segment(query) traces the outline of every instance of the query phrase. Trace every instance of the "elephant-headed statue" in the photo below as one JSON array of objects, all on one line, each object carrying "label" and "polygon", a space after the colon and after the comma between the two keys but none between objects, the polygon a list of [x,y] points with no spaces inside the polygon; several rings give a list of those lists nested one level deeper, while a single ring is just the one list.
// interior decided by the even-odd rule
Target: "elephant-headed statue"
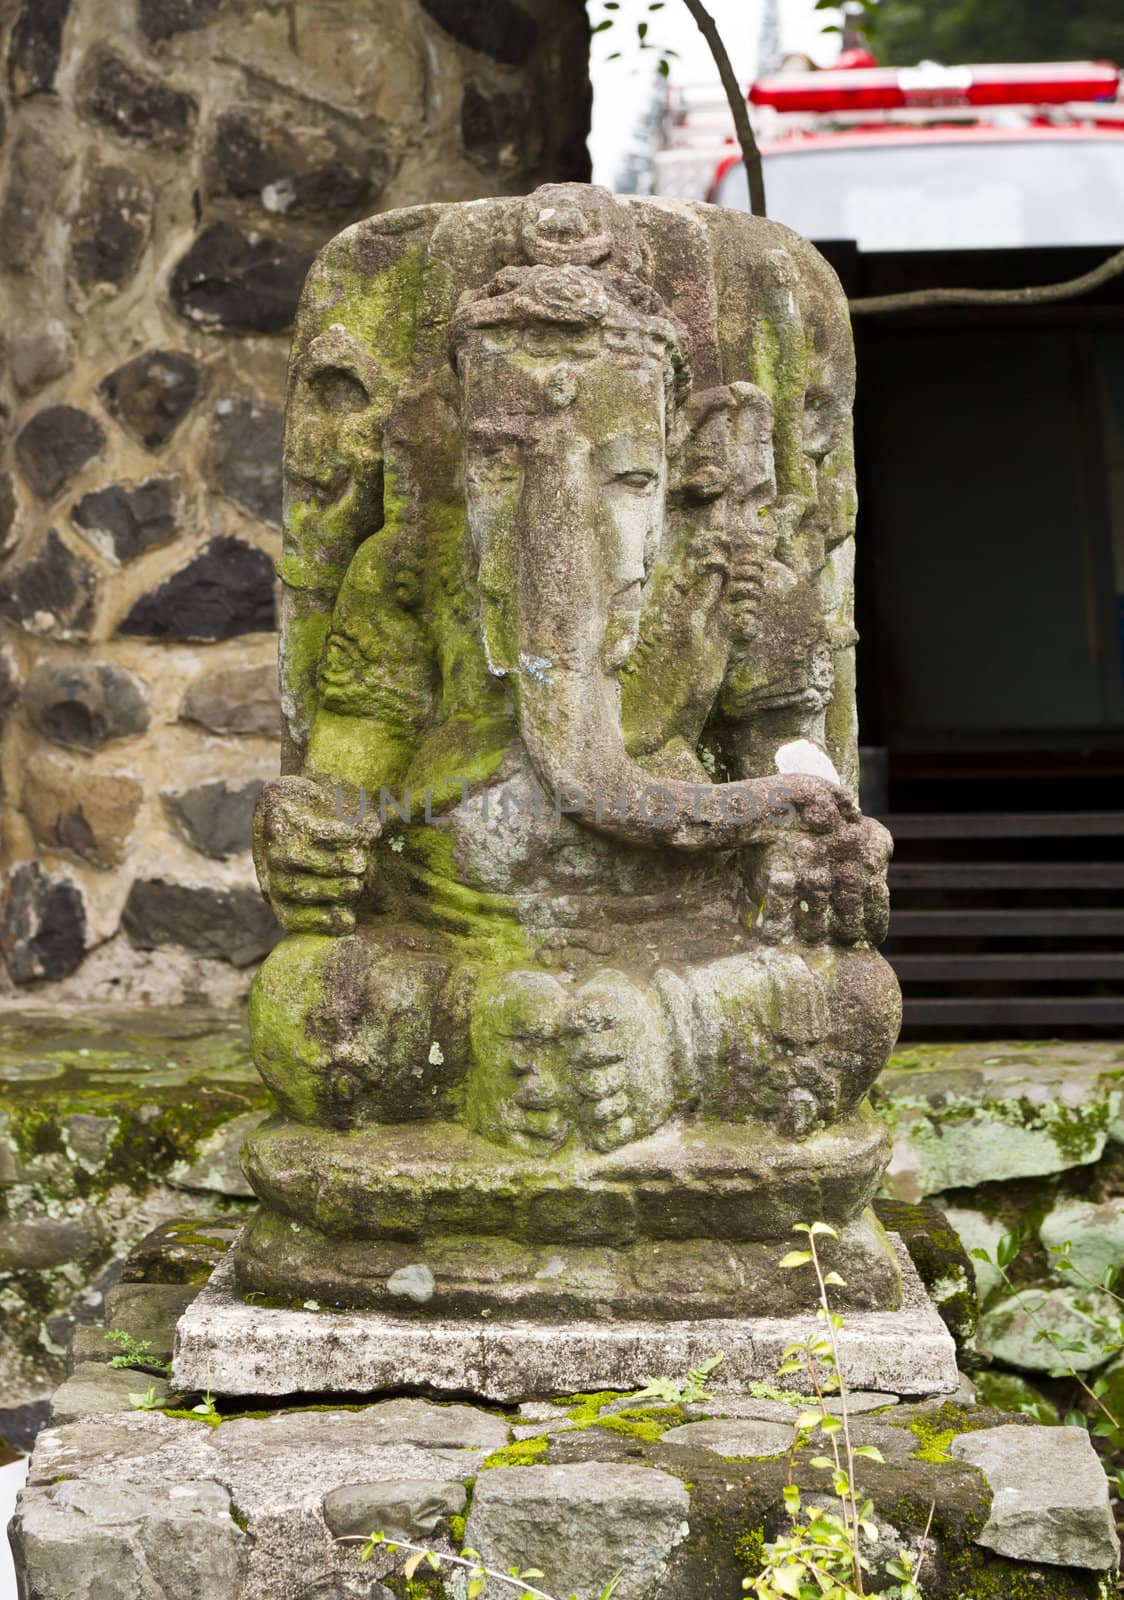
[{"label": "elephant-headed statue", "polygon": [[279,1110],[247,1143],[246,1169],[263,1205],[237,1255],[243,1289],[418,1316],[631,1319],[745,1316],[806,1303],[808,1286],[776,1270],[777,1244],[801,1218],[833,1223],[849,1266],[845,1302],[891,1308],[901,1292],[895,1254],[867,1208],[886,1164],[886,1136],[866,1097],[900,1025],[898,986],[876,947],[886,930],[888,834],[857,809],[851,565],[855,500],[850,435],[854,363],[844,300],[830,268],[804,240],[765,220],[682,202],[616,199],[598,188],[564,184],[528,196],[395,212],[352,227],[322,251],[305,288],[291,364],[287,424],[282,685],[286,727],[284,774],[263,791],[254,825],[257,872],[286,934],[257,975],[250,1009],[255,1057]]}]

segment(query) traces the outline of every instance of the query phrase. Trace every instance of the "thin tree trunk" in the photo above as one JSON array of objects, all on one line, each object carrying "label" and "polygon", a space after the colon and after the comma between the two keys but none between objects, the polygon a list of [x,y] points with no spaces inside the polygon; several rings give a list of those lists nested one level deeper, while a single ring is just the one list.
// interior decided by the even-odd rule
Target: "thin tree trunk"
[{"label": "thin tree trunk", "polygon": [[700,0],[683,0],[704,37],[717,67],[733,118],[748,180],[751,210],[756,215],[767,216],[765,189],[762,161],[748,112],[745,92],[739,83],[728,54],[714,20]]}]

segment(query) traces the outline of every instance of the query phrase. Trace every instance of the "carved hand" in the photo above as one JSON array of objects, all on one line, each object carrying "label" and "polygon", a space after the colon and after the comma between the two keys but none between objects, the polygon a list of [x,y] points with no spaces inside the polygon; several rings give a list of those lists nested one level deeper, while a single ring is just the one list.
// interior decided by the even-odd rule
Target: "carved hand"
[{"label": "carved hand", "polygon": [[880,943],[886,936],[890,914],[886,874],[892,847],[892,837],[880,823],[861,814],[848,792],[821,779],[796,775],[782,781],[797,815],[786,827],[779,827],[751,853],[750,884],[761,936],[773,943]]},{"label": "carved hand", "polygon": [[356,906],[369,885],[372,863],[372,848],[382,831],[377,816],[339,818],[331,793],[310,779],[289,775],[270,782],[262,791],[255,809],[253,831],[254,862],[261,888],[286,932],[347,933],[356,926]]}]

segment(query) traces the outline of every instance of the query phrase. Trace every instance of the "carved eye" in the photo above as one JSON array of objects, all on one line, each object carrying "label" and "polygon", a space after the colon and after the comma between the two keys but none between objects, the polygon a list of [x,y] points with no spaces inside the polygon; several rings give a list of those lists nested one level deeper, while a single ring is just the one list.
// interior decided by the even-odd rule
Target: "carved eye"
[{"label": "carved eye", "polygon": [[657,474],[653,471],[642,469],[637,469],[616,475],[616,481],[628,487],[635,489],[645,489],[651,486],[656,480]]},{"label": "carved eye", "polygon": [[350,372],[343,368],[334,366],[321,369],[310,378],[310,386],[317,401],[326,409],[339,413],[353,413],[366,409],[371,402],[365,386]]}]

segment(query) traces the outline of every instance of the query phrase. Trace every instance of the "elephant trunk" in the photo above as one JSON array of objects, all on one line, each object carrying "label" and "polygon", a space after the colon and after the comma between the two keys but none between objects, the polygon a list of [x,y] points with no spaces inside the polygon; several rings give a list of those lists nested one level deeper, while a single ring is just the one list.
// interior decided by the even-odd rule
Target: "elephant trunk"
[{"label": "elephant trunk", "polygon": [[541,783],[560,807],[597,831],[637,845],[668,846],[685,851],[730,849],[764,839],[800,811],[804,825],[825,832],[838,814],[839,799],[809,790],[818,780],[780,776],[718,784],[684,782],[655,776],[627,754],[622,731],[617,665],[635,640],[639,586],[613,554],[616,547],[610,520],[585,461],[552,453],[526,462],[521,502],[511,534],[516,599],[511,631],[518,653],[516,671],[519,725],[524,744]]}]

